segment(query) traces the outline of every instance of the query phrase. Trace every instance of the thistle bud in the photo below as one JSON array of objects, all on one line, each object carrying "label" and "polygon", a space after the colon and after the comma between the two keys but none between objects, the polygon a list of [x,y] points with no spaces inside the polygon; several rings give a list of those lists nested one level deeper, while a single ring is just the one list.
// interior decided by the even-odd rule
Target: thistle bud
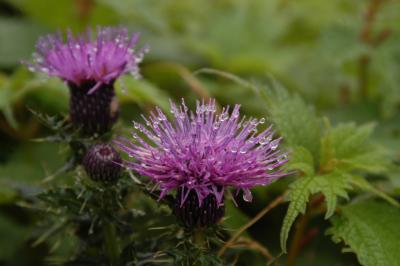
[{"label": "thistle bud", "polygon": [[107,183],[112,183],[118,180],[122,172],[122,168],[120,164],[122,161],[120,156],[116,150],[111,146],[107,144],[95,144],[88,150],[83,159],[83,165],[87,174],[93,181]]}]

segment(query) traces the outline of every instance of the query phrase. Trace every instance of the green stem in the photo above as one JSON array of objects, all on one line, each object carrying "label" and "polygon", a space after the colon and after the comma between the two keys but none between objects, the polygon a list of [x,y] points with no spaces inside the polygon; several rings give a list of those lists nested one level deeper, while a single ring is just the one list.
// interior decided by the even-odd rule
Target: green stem
[{"label": "green stem", "polygon": [[114,225],[111,223],[106,222],[103,227],[105,242],[105,248],[110,261],[111,265],[115,266],[118,265],[119,257],[120,252],[116,233],[116,229]]},{"label": "green stem", "polygon": [[203,229],[199,228],[197,230],[196,228],[193,232],[192,238],[194,243],[199,247],[205,249],[207,245],[206,244],[206,239],[205,234]]}]

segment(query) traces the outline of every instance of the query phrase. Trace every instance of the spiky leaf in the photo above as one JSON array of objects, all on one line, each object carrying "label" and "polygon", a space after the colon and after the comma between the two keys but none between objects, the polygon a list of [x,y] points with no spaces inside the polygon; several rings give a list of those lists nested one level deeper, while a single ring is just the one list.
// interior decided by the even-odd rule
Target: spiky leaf
[{"label": "spiky leaf", "polygon": [[322,140],[321,153],[321,164],[326,168],[339,168],[345,170],[359,169],[371,172],[380,172],[386,170],[385,166],[387,163],[382,149],[372,144],[369,139],[372,133],[375,124],[367,124],[358,127],[353,123],[347,123],[345,124],[340,124],[332,129],[329,130]]},{"label": "spiky leaf", "polygon": [[260,91],[261,94],[266,101],[270,118],[276,126],[279,132],[284,138],[287,143],[292,146],[302,146],[310,151],[314,158],[319,158],[319,150],[320,144],[319,140],[321,136],[321,120],[312,108],[306,104],[300,96],[296,95],[290,95],[287,90],[273,80],[270,87],[264,90]]},{"label": "spiky leaf", "polygon": [[291,184],[289,195],[288,195],[290,203],[285,217],[283,223],[280,235],[282,252],[286,252],[286,242],[292,225],[299,214],[304,214],[309,200],[310,195],[321,192],[325,197],[327,208],[325,216],[326,219],[333,215],[336,207],[338,197],[347,198],[347,190],[351,188],[348,182],[347,177],[339,172],[334,172],[326,175],[310,176],[299,179]]},{"label": "spiky leaf", "polygon": [[332,234],[332,239],[336,242],[343,242],[349,247],[343,250],[356,253],[358,260],[362,265],[371,266],[393,266],[400,265],[400,251],[399,246],[400,232],[398,229],[400,222],[400,209],[394,207],[382,202],[368,201],[349,205],[342,209],[341,215],[332,219],[333,226],[328,230],[328,234]]}]

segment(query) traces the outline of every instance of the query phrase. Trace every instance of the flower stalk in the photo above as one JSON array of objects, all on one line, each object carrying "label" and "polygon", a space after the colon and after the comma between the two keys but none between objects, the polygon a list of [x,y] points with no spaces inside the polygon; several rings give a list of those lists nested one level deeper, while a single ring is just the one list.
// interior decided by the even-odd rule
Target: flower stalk
[{"label": "flower stalk", "polygon": [[111,266],[119,265],[120,248],[119,246],[118,237],[117,237],[115,225],[107,221],[104,223],[103,230],[105,242],[105,250],[110,262]]}]

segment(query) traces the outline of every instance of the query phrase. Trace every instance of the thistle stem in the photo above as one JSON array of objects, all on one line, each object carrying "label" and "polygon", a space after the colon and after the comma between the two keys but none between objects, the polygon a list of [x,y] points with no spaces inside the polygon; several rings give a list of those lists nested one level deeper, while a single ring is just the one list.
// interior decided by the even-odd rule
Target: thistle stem
[{"label": "thistle stem", "polygon": [[295,266],[295,261],[302,248],[303,237],[306,230],[309,222],[313,215],[314,210],[319,208],[324,199],[324,195],[320,194],[313,197],[310,201],[307,208],[306,212],[298,221],[295,226],[296,230],[288,253],[288,258],[286,264],[288,266]]},{"label": "thistle stem", "polygon": [[105,249],[108,257],[110,261],[110,265],[114,265],[112,266],[118,265],[120,251],[116,234],[116,229],[114,225],[112,223],[106,222],[104,225],[103,229],[105,241]]}]

